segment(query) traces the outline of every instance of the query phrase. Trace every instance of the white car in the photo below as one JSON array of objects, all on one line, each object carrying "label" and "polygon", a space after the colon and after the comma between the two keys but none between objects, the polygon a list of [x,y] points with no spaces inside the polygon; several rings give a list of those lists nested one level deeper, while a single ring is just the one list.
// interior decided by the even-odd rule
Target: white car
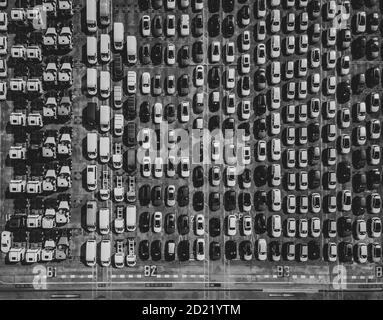
[{"label": "white car", "polygon": [[274,161],[279,161],[281,157],[281,142],[279,138],[273,138],[271,141],[271,159]]},{"label": "white car", "polygon": [[296,236],[296,220],[293,218],[288,218],[286,222],[286,236],[291,238]]},{"label": "white car", "polygon": [[168,43],[166,51],[167,51],[166,58],[166,63],[169,65],[174,65],[176,61],[176,49],[174,44],[172,43]]},{"label": "white car", "polygon": [[0,55],[6,55],[8,51],[7,52],[8,47],[7,38],[6,36],[0,36]]},{"label": "white car", "polygon": [[154,176],[157,178],[161,178],[163,175],[163,161],[161,157],[156,157],[154,161]]},{"label": "white car", "polygon": [[296,196],[291,194],[287,196],[287,200],[286,204],[287,209],[287,213],[292,214],[294,214],[296,211]]},{"label": "white car", "polygon": [[1,234],[1,252],[4,253],[8,253],[11,248],[11,232],[9,231],[3,231]]},{"label": "white car", "polygon": [[8,17],[6,12],[0,12],[0,31],[7,31],[8,29]]},{"label": "white car", "polygon": [[311,196],[311,202],[310,200],[311,206],[311,212],[315,214],[320,212],[321,208],[321,197],[319,193],[312,193]]},{"label": "white car", "polygon": [[292,55],[295,51],[295,37],[293,36],[288,36],[285,40],[285,54],[288,55]]},{"label": "white car", "polygon": [[349,211],[351,210],[352,202],[352,195],[350,190],[342,190],[341,193],[341,210],[344,211]]},{"label": "white car", "polygon": [[250,31],[246,30],[247,31],[244,31],[241,37],[241,47],[243,51],[246,51],[250,50]]},{"label": "white car", "polygon": [[163,112],[162,103],[158,102],[156,102],[153,107],[153,122],[156,124],[160,124],[162,122]]},{"label": "white car", "polygon": [[320,48],[314,48],[311,50],[310,57],[310,62],[311,68],[316,68],[320,66],[321,62],[321,53]]},{"label": "white car", "polygon": [[146,15],[142,16],[141,26],[142,34],[145,38],[146,37],[150,36],[151,32],[151,20],[149,15]]},{"label": "white car", "polygon": [[213,140],[211,150],[211,157],[213,161],[219,161],[221,157],[221,149],[219,140]]},{"label": "white car", "polygon": [[190,105],[189,101],[183,101],[181,104],[181,115],[180,119],[182,123],[185,123],[189,121],[189,115]]},{"label": "white car", "polygon": [[175,194],[176,190],[174,185],[169,185],[166,189],[166,205],[169,206],[174,206],[176,202],[176,199]]},{"label": "white car", "polygon": [[257,44],[255,48],[255,61],[257,65],[262,65],[266,63],[266,48],[265,44],[261,43],[259,44]]},{"label": "white car", "polygon": [[257,256],[258,260],[263,261],[265,261],[267,258],[267,244],[265,239],[258,239],[257,242]]},{"label": "white car", "polygon": [[319,218],[318,217],[314,217],[310,219],[310,236],[316,238],[320,236],[321,228],[321,223]]},{"label": "white car", "polygon": [[234,236],[236,235],[237,231],[236,221],[237,219],[235,215],[229,215],[227,219],[227,235],[230,236]]},{"label": "white car", "polygon": [[337,259],[337,247],[336,243],[332,242],[329,242],[327,245],[327,260],[330,262],[335,262]]},{"label": "white car", "polygon": [[271,210],[275,212],[277,212],[281,210],[282,202],[281,196],[281,192],[280,189],[272,189],[271,192]]},{"label": "white car", "polygon": [[181,168],[181,177],[186,178],[190,176],[190,163],[189,158],[185,157],[182,157],[180,162]]},{"label": "white car", "polygon": [[148,156],[144,156],[142,160],[142,175],[147,178],[150,177],[151,171],[151,158]]},{"label": "white car", "polygon": [[274,10],[271,10],[270,19],[270,29],[271,33],[276,33],[280,31],[281,20],[280,11],[281,10],[276,9],[272,9]]},{"label": "white car", "polygon": [[133,94],[136,93],[136,88],[137,76],[135,71],[128,71],[127,78],[127,90],[129,94]]},{"label": "white car", "polygon": [[280,237],[282,232],[282,227],[281,216],[279,215],[272,215],[271,220],[271,237],[276,238]]},{"label": "white car", "polygon": [[248,53],[241,55],[241,60],[240,69],[242,74],[246,74],[250,73],[250,65],[251,61],[250,54],[246,54]]},{"label": "white car", "polygon": [[198,65],[195,70],[195,83],[196,87],[200,87],[203,86],[204,82],[204,67],[202,65]]},{"label": "white car", "polygon": [[162,229],[162,213],[160,212],[155,212],[153,216],[153,232],[156,233],[160,233]]},{"label": "white car", "polygon": [[232,166],[228,166],[226,170],[226,181],[227,187],[234,187],[235,185],[236,168]]},{"label": "white car", "polygon": [[280,36],[278,35],[273,35],[271,36],[270,45],[270,57],[272,58],[276,58],[280,57]]},{"label": "white car", "polygon": [[233,63],[235,60],[235,47],[234,42],[228,42],[225,47],[225,59],[226,63]]},{"label": "white car", "polygon": [[235,69],[233,68],[228,68],[225,73],[226,77],[226,89],[234,89],[235,87],[235,79],[236,81],[235,73]]},{"label": "white car", "polygon": [[173,14],[169,15],[168,15],[166,19],[166,35],[169,37],[175,36],[176,30],[176,28],[175,15],[171,15]]},{"label": "white car", "polygon": [[266,154],[267,156],[266,147],[266,141],[262,140],[259,140],[256,145],[256,151],[257,161],[262,162],[266,161]]},{"label": "white car", "polygon": [[244,215],[242,220],[243,234],[246,236],[250,236],[252,232],[252,219],[250,215]]},{"label": "white car", "polygon": [[144,129],[140,130],[140,140],[143,148],[145,149],[149,149],[151,144],[150,136],[150,132],[151,133],[149,128],[142,128]]},{"label": "white car", "polygon": [[115,114],[114,119],[114,134],[117,136],[122,136],[123,132],[124,124],[124,118],[122,114]]},{"label": "white car", "polygon": [[308,222],[306,218],[301,218],[303,219],[299,219],[298,226],[298,233],[300,238],[306,238],[308,235]]},{"label": "white car", "polygon": [[0,82],[0,101],[2,101],[6,100],[7,92],[7,86],[6,82]]},{"label": "white car", "polygon": [[203,214],[197,214],[195,218],[195,232],[197,236],[203,236],[205,231],[204,229],[205,227],[205,219]]},{"label": "white car", "polygon": [[203,239],[197,239],[196,242],[196,251],[195,249],[196,259],[198,261],[203,261],[205,258],[205,240]]},{"label": "white car", "polygon": [[221,47],[220,42],[216,41],[213,41],[211,46],[211,50],[210,59],[212,63],[218,63],[220,61],[221,55]]},{"label": "white car", "polygon": [[150,73],[148,72],[143,72],[141,78],[141,88],[142,94],[149,94],[151,90],[150,77]]},{"label": "white car", "polygon": [[181,15],[180,24],[180,35],[184,37],[189,36],[190,32],[189,21],[189,15],[187,14],[183,14]]},{"label": "white car", "polygon": [[176,4],[176,0],[166,0],[166,7],[168,10],[172,10],[175,9]]}]

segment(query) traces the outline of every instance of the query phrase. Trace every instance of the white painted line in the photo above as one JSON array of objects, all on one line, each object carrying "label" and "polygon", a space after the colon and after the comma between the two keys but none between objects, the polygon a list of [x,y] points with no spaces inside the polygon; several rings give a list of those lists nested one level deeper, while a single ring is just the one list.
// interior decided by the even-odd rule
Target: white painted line
[{"label": "white painted line", "polygon": [[75,275],[70,275],[70,279],[71,277],[72,279],[76,277]]},{"label": "white painted line", "polygon": [[372,280],[373,278],[374,280],[374,276],[369,276],[368,279]]},{"label": "white painted line", "polygon": [[186,278],[187,276],[188,275],[184,274],[183,273],[182,278]]},{"label": "white painted line", "polygon": [[125,278],[125,274],[122,274],[118,276],[121,278]]},{"label": "white painted line", "polygon": [[167,274],[166,275],[165,273],[164,278],[169,278],[171,276]]},{"label": "white painted line", "polygon": [[306,277],[306,275],[301,275],[300,277],[301,279],[305,279]]},{"label": "white painted line", "polygon": [[199,275],[200,278],[205,278],[205,275]]},{"label": "white painted line", "polygon": [[138,278],[142,278],[142,275],[141,274],[137,274],[136,277]]},{"label": "white painted line", "polygon": [[62,278],[66,278],[68,276],[64,274],[64,275],[59,276]]},{"label": "white painted line", "polygon": [[310,275],[310,279],[314,279],[316,277],[314,275]]},{"label": "white painted line", "polygon": [[294,279],[297,279],[297,275],[292,275],[293,280]]},{"label": "white painted line", "polygon": [[178,274],[174,274],[173,276],[174,278],[178,278]]},{"label": "white painted line", "polygon": [[133,276],[134,275],[130,274],[129,273],[128,278],[133,278]]},{"label": "white painted line", "polygon": [[189,276],[192,278],[195,278],[196,275],[193,274]]},{"label": "white painted line", "polygon": [[112,273],[111,278],[116,278],[118,276],[114,274],[113,275]]},{"label": "white painted line", "polygon": [[351,279],[356,279],[357,277],[356,276],[352,276]]},{"label": "white painted line", "polygon": [[84,275],[79,275],[79,278],[84,278],[86,276]]},{"label": "white painted line", "polygon": [[273,275],[274,280],[276,277],[277,279],[277,275]]},{"label": "white painted line", "polygon": [[269,275],[264,275],[264,278],[269,278]]},{"label": "white painted line", "polygon": [[365,276],[360,276],[360,279],[365,279]]},{"label": "white painted line", "polygon": [[159,274],[158,273],[157,278],[161,278],[163,276]]},{"label": "white painted line", "polygon": [[93,275],[89,274],[91,275],[86,276],[89,278],[93,278]]}]

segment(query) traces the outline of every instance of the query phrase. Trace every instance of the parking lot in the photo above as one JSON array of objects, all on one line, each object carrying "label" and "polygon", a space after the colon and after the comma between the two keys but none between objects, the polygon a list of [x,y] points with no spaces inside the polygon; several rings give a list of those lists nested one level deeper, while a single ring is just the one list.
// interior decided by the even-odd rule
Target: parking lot
[{"label": "parking lot", "polygon": [[[31,253],[46,249],[47,240],[55,240],[54,254],[62,257],[44,261],[36,252],[35,260],[12,263],[8,254],[3,254],[0,263],[3,288],[26,285],[36,289],[86,288],[94,299],[107,290],[104,297],[113,298],[113,293],[126,288],[145,290],[149,287],[168,287],[170,292],[188,289],[198,298],[215,298],[213,290],[219,290],[218,297],[243,297],[241,291],[259,289],[266,293],[294,291],[310,294],[325,290],[380,288],[382,275],[381,256],[381,120],[380,99],[374,111],[370,98],[374,93],[382,100],[381,74],[374,78],[369,70],[382,67],[381,44],[380,3],[337,2],[333,13],[333,1],[267,1],[264,13],[262,7],[263,1],[235,1],[232,9],[229,1],[203,1],[203,10],[195,9],[195,1],[181,9],[182,1],[173,9],[166,9],[167,0],[156,10],[156,0],[146,9],[146,1],[126,1],[112,0],[110,22],[103,27],[99,20],[95,32],[88,32],[86,0],[77,0],[72,4],[73,12],[62,10],[56,18],[48,17],[48,25],[72,26],[72,48],[64,45],[52,51],[38,41],[46,32],[29,33],[30,28],[11,21],[11,8],[28,7],[28,2],[11,4],[0,11],[8,13],[8,31],[2,31],[0,36],[7,35],[7,76],[0,81],[8,84],[8,96],[1,103],[1,197],[1,231],[11,231],[11,247],[17,252],[24,248]],[[22,93],[11,89],[11,79],[42,79],[54,56],[60,68],[71,57],[73,81],[59,83],[52,88],[61,96],[71,96],[71,113],[53,120],[43,113],[43,128],[35,128],[12,124],[10,120],[16,111],[30,116],[38,99],[32,91]],[[191,130],[230,129],[230,120],[235,125],[234,141],[218,140],[219,153],[205,135],[203,143],[203,162],[196,152],[200,145],[188,149],[189,167],[169,176],[167,153],[180,146],[179,139],[172,150],[167,139],[169,129],[181,136],[187,130],[186,138],[192,146]],[[17,189],[23,181],[48,181],[48,170],[54,165],[59,176],[66,164],[70,169],[70,188],[59,186],[55,192],[11,192],[10,180]],[[110,158],[117,142],[122,146],[123,166],[117,170],[111,163],[89,158],[87,137],[90,132],[110,139]],[[62,128],[71,128],[71,155],[49,159],[35,155],[31,150],[45,147],[50,130],[57,130],[56,144],[62,140]],[[139,131],[149,128],[164,135],[165,141],[153,143],[144,154],[152,156],[149,172],[137,160],[136,169],[132,173],[127,155],[129,149],[142,153]],[[90,96],[87,72],[90,68],[111,73],[110,97]],[[101,35],[110,35],[111,60],[91,65],[88,60],[87,43],[95,36],[99,49]],[[22,44],[30,46],[36,44],[42,48],[41,72],[27,59],[12,58],[11,47]],[[136,229],[132,232],[115,230],[116,210],[120,207],[136,206]],[[90,103],[110,106],[110,130],[101,130],[99,111],[94,125],[89,124]],[[128,190],[128,177],[134,176],[136,201],[116,201],[114,190],[118,176],[122,176],[123,196]],[[177,23],[189,15],[189,35],[182,36],[177,24],[174,36],[170,36],[166,21],[171,14]],[[133,35],[137,38],[137,62],[129,65],[126,55],[126,37]],[[120,52],[113,46],[115,22],[124,23],[124,48]],[[90,233],[86,206],[89,201],[96,201],[97,209],[96,229]],[[162,43],[161,63],[156,63],[154,52],[146,62],[141,49],[149,44],[150,50]],[[110,240],[111,251],[109,265],[103,266],[100,250],[102,240]],[[97,240],[96,263],[91,267],[86,254],[88,240]],[[90,192],[87,171],[89,165],[97,165],[97,189]],[[108,208],[109,232],[100,232],[99,208]],[[124,135],[114,135],[113,117],[117,114],[124,115]],[[10,159],[11,145],[28,149],[27,159]],[[44,226],[50,202],[53,198],[57,225]],[[34,282],[39,266],[47,273],[46,286],[35,287]],[[122,86],[123,108],[115,108],[114,86]],[[116,268],[116,243],[123,243],[123,268]],[[150,74],[152,90],[147,95],[141,86],[142,73]],[[47,81],[42,81],[42,104],[47,106],[47,98],[53,92]],[[129,239],[134,242],[134,267],[126,265]],[[243,146],[250,147],[250,163],[242,167],[240,163]],[[117,55],[122,56],[124,77],[115,79]],[[136,71],[135,93],[129,93],[127,74]],[[195,72],[198,65],[203,67],[203,86],[196,86]],[[175,93],[170,95],[165,82],[173,74],[176,82]],[[175,44],[175,63],[167,63],[169,43]],[[162,105],[161,125],[155,120],[154,104]],[[195,57],[194,48],[196,41],[202,43],[202,61]],[[233,184],[225,177],[229,166],[237,169]],[[131,144],[128,131],[134,122],[138,140]],[[359,11],[366,13],[365,29],[356,23]],[[147,37],[142,30],[144,16],[152,22]],[[280,41],[279,55],[273,57],[271,46],[272,41]],[[249,72],[243,70],[241,64],[246,54],[250,56]],[[129,114],[129,102],[135,96],[136,115]],[[109,189],[110,199],[103,201],[100,197],[100,189]],[[169,186],[175,186],[174,204],[166,194]],[[189,102],[188,117],[177,109],[185,102]],[[16,217],[25,216],[27,226],[17,227],[16,222]],[[204,239],[203,252],[193,250],[198,239]],[[197,215],[204,218],[201,236],[196,225]],[[327,32],[333,27],[338,39],[332,44]],[[161,148],[162,164],[157,172],[154,164]],[[341,71],[345,55],[350,58],[349,70]],[[372,59],[372,42],[378,39],[378,53]],[[379,157],[374,161],[368,153],[376,145]],[[161,92],[157,95],[154,80],[160,74]],[[154,225],[154,212],[161,212],[160,227]],[[220,181],[211,181],[212,168],[220,173]],[[351,40],[344,40],[341,29],[350,29]],[[183,75],[189,75],[188,88],[178,81]],[[204,98],[199,111],[195,101],[200,92]],[[212,104],[212,95],[219,95],[219,109]],[[366,73],[366,83],[358,82],[357,74]],[[162,197],[156,201],[151,193],[161,189]],[[230,69],[235,71],[233,85],[228,84]],[[236,148],[235,161],[224,153]],[[168,252],[168,243],[175,243],[174,256]],[[36,131],[44,131],[39,145],[36,141]],[[175,224],[172,228],[168,222],[169,214],[174,214]],[[186,230],[178,222],[183,216],[188,222]],[[183,58],[181,52],[187,45],[190,57]],[[332,92],[327,81],[332,77],[336,80]],[[372,15],[378,11],[378,26],[374,25]],[[242,42],[246,31],[250,34],[249,44]],[[377,133],[370,129],[373,120],[377,120]],[[292,38],[295,44],[294,50],[285,47]],[[175,115],[167,113],[170,103],[175,107]],[[230,18],[234,18],[234,34],[230,33]],[[221,50],[218,56],[213,49],[217,41]],[[199,31],[195,24],[201,17],[203,24]],[[313,84],[315,76],[320,78],[317,90]],[[143,196],[143,188],[149,188],[149,198]],[[295,20],[290,32],[288,23],[292,16]],[[251,105],[248,114],[242,109],[244,104]],[[17,62],[29,69],[27,77],[24,72]],[[57,245],[68,239],[69,248]],[[145,106],[149,106],[149,119],[145,119]],[[155,27],[161,16],[162,31]],[[180,196],[182,188],[188,192],[188,197]],[[312,55],[317,49],[319,53],[318,62]],[[246,19],[245,6],[249,8],[250,18]],[[264,35],[260,30],[264,20],[266,29]],[[263,159],[260,149],[264,144],[266,148]],[[279,15],[280,19],[271,24],[272,17]],[[377,221],[376,230],[371,227],[372,220]],[[219,75],[218,84],[214,84],[215,73]],[[64,214],[66,222],[59,220],[59,214]],[[279,145],[280,149],[273,153],[273,145]],[[295,92],[289,97],[290,83]],[[242,85],[249,80],[249,91]],[[243,228],[243,221],[248,221],[249,227]],[[69,198],[69,212],[64,206]],[[230,46],[234,48],[233,54],[228,54]],[[234,96],[234,104],[230,106],[230,98]],[[314,34],[318,24],[321,32]],[[221,27],[216,30],[217,18]],[[98,91],[103,84],[98,80]],[[153,247],[160,244],[159,252]],[[228,228],[231,221],[235,229]],[[293,69],[288,72],[291,61]]]}]

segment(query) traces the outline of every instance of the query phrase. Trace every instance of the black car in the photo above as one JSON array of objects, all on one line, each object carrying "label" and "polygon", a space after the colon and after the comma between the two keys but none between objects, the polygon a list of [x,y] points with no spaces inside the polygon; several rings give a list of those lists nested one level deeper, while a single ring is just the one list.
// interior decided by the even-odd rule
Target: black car
[{"label": "black car", "polygon": [[199,211],[203,210],[204,204],[204,193],[202,191],[198,191],[193,194],[193,208],[195,211]]},{"label": "black car", "polygon": [[188,240],[181,240],[178,245],[177,251],[179,260],[182,261],[188,261],[190,257],[190,244]]},{"label": "black car", "polygon": [[168,213],[167,215],[166,213],[164,224],[164,229],[167,234],[172,234],[175,232],[175,228],[176,218],[174,213]]},{"label": "black car", "polygon": [[152,29],[152,33],[154,37],[160,37],[163,33],[163,29],[162,24],[163,26],[162,17],[160,15],[156,15],[153,19],[152,23],[153,25]]},{"label": "black car", "polygon": [[254,205],[256,210],[259,211],[263,211],[266,209],[267,205],[267,195],[266,191],[262,190],[259,190],[255,192],[254,199]]},{"label": "black car", "polygon": [[193,169],[193,184],[195,188],[198,188],[203,186],[204,182],[204,171],[202,166],[198,166]]},{"label": "black car", "polygon": [[371,190],[379,188],[381,177],[381,175],[379,169],[371,169],[367,174],[367,188]]},{"label": "black car", "polygon": [[244,256],[252,256],[252,245],[251,241],[247,240],[243,240],[245,241],[241,241],[239,245],[239,254],[242,260],[243,258],[244,260]]},{"label": "black car", "polygon": [[215,241],[211,241],[213,242],[210,242],[210,249],[209,251],[210,259],[214,261],[215,260],[219,260],[221,257],[221,250],[220,243]]},{"label": "black car", "polygon": [[179,216],[177,220],[178,231],[180,235],[184,235],[189,233],[190,230],[189,219],[188,215],[184,214],[183,214]]},{"label": "black car", "polygon": [[361,94],[366,88],[366,80],[365,73],[361,73],[356,75],[352,78],[353,90],[353,92],[356,94]]},{"label": "black car", "polygon": [[357,58],[356,59],[364,57],[366,52],[366,47],[367,41],[365,36],[361,36],[353,41],[352,46],[352,48],[353,58]]},{"label": "black car", "polygon": [[146,123],[149,122],[150,118],[151,115],[149,102],[145,101],[140,105],[140,112],[139,116],[140,118],[140,122]]},{"label": "black car", "polygon": [[254,135],[259,139],[263,139],[266,137],[267,133],[267,125],[266,120],[265,118],[261,118],[254,121],[254,125],[253,127],[254,131]]},{"label": "black car", "polygon": [[182,46],[179,52],[180,62],[180,66],[182,67],[186,67],[190,64],[190,60],[189,47],[188,45],[183,45],[185,46]]},{"label": "black car", "polygon": [[201,41],[196,41],[195,43],[194,41],[192,48],[192,52],[193,58],[195,63],[200,63],[203,61],[204,53],[203,46],[203,42]]},{"label": "black car", "polygon": [[352,208],[353,214],[358,216],[366,213],[366,197],[357,196],[353,198],[352,204]]},{"label": "black car", "polygon": [[140,55],[141,63],[145,65],[150,64],[151,60],[150,48],[150,44],[144,44],[140,49],[141,54]]},{"label": "black car", "polygon": [[311,189],[315,189],[319,187],[321,182],[321,174],[320,170],[310,170],[309,173],[309,188]]},{"label": "black car", "polygon": [[358,193],[363,192],[366,190],[367,180],[366,174],[362,173],[358,173],[353,176],[353,191]]},{"label": "black car", "polygon": [[235,119],[233,118],[228,118],[223,121],[222,127],[225,139],[227,137],[234,136],[235,132]]},{"label": "black car", "polygon": [[350,217],[343,216],[339,218],[337,222],[337,226],[338,232],[341,237],[347,237],[351,235],[352,231],[352,221],[351,217]]},{"label": "black car", "polygon": [[265,94],[260,94],[256,96],[255,101],[256,109],[256,113],[259,117],[260,116],[266,113],[267,107],[267,98]]},{"label": "black car", "polygon": [[140,214],[139,223],[139,228],[141,233],[144,233],[149,231],[150,217],[150,216],[149,212],[143,212]]},{"label": "black car", "polygon": [[259,214],[257,214],[254,219],[254,227],[255,233],[260,234],[262,234],[266,232],[267,230],[267,220],[265,215],[261,213]]},{"label": "black car", "polygon": [[183,186],[179,187],[177,195],[177,201],[179,206],[182,207],[187,206],[189,203],[189,190],[188,186]]},{"label": "black car", "polygon": [[150,185],[146,184],[144,185],[142,185],[139,190],[139,199],[141,206],[145,206],[149,205],[151,198],[151,190]]},{"label": "black car", "polygon": [[150,0],[142,0],[138,1],[138,4],[141,11],[144,11],[149,9],[150,7]]},{"label": "black car", "polygon": [[251,170],[247,168],[245,168],[242,173],[242,174],[239,175],[239,181],[241,185],[242,188],[245,188],[245,185],[250,185],[251,183]]},{"label": "black car", "polygon": [[221,226],[220,219],[215,217],[214,217],[209,220],[209,232],[211,237],[216,237],[220,235],[221,230]]},{"label": "black car", "polygon": [[179,95],[181,96],[185,96],[189,94],[189,88],[190,78],[188,74],[183,74],[179,79]]},{"label": "black car", "polygon": [[250,123],[248,122],[243,122],[238,125],[238,130],[242,130],[243,133],[242,134],[243,137],[248,137],[246,138],[250,139]]},{"label": "black car", "polygon": [[247,5],[243,5],[239,11],[238,9],[237,20],[241,25],[242,27],[242,19],[247,20],[251,19],[250,18],[250,7]]},{"label": "black car", "polygon": [[346,161],[341,161],[343,162],[339,162],[337,166],[337,176],[338,182],[343,184],[349,182],[351,178],[351,167],[350,163]]},{"label": "black car", "polygon": [[235,259],[237,256],[237,246],[235,241],[233,240],[227,240],[225,244],[225,253],[226,259],[231,260]]},{"label": "black car", "polygon": [[226,211],[231,211],[235,210],[236,206],[236,192],[233,190],[229,190],[224,193],[224,207]]},{"label": "black car", "polygon": [[277,257],[279,257],[280,260],[281,252],[281,245],[279,241],[271,241],[269,245],[269,254],[271,258],[274,257],[278,259]]},{"label": "black car", "polygon": [[242,212],[244,207],[250,207],[251,205],[251,197],[250,193],[246,192],[241,192],[239,195],[239,204]]},{"label": "black car", "polygon": [[175,247],[175,243],[174,240],[167,240],[165,244],[165,249],[164,254],[166,262],[167,261],[174,261],[175,259],[175,251],[170,251],[170,247]]},{"label": "black car", "polygon": [[197,14],[193,20],[192,27],[192,32],[195,37],[199,37],[202,36],[203,32],[203,18],[202,14]]},{"label": "black car", "polygon": [[351,92],[351,86],[349,81],[348,80],[346,81],[340,82],[337,87],[337,96],[338,102],[343,103],[345,103],[349,101],[350,100]]},{"label": "black car", "polygon": [[310,142],[315,142],[319,140],[320,138],[320,127],[319,123],[316,122],[314,123],[309,124],[308,129],[308,137]]},{"label": "black car", "polygon": [[163,204],[162,186],[154,186],[151,193],[152,201],[153,206],[159,206]]},{"label": "black car", "polygon": [[221,0],[208,0],[208,8],[210,13],[218,12],[220,9],[220,4]]},{"label": "black car", "polygon": [[151,59],[154,65],[159,65],[162,63],[163,57],[163,48],[161,43],[157,43],[153,46],[152,50]]},{"label": "black car", "polygon": [[259,165],[261,166],[257,166],[254,170],[254,181],[256,186],[259,187],[265,185],[267,181],[268,177],[268,170],[266,165]]},{"label": "black car", "polygon": [[220,127],[220,117],[217,115],[213,115],[215,116],[210,117],[208,124],[208,128],[210,132],[212,132],[216,129],[219,129]]},{"label": "black car", "polygon": [[139,244],[138,248],[139,258],[144,261],[148,260],[149,256],[149,241],[147,240],[142,240]]},{"label": "black car", "polygon": [[168,123],[173,123],[175,121],[176,117],[176,108],[174,104],[172,103],[170,103],[165,106],[165,119],[166,119]]},{"label": "black car", "polygon": [[354,151],[352,155],[352,159],[353,165],[355,169],[359,169],[363,168],[366,164],[366,157],[367,157],[365,149],[358,149]]},{"label": "black car", "polygon": [[159,240],[155,240],[153,241],[152,241],[150,250],[151,256],[152,261],[157,261],[161,260],[161,241]]},{"label": "black car", "polygon": [[314,240],[313,240],[308,243],[308,258],[311,260],[318,260],[320,257],[320,248],[319,243]]},{"label": "black car", "polygon": [[228,38],[233,36],[234,35],[235,27],[235,22],[234,17],[233,15],[229,15],[223,20],[222,29],[223,35]]},{"label": "black car", "polygon": [[209,85],[211,89],[214,89],[219,87],[220,83],[220,76],[219,69],[218,67],[214,67],[209,70]]},{"label": "black car", "polygon": [[341,242],[339,245],[339,253],[340,261],[343,262],[352,262],[353,258],[353,247],[352,243],[348,242]]},{"label": "black car", "polygon": [[376,39],[372,38],[374,39],[370,39],[367,43],[366,50],[366,54],[368,58],[368,59],[372,59],[376,58],[379,54],[379,43],[377,37]]},{"label": "black car", "polygon": [[122,57],[120,54],[115,54],[113,60],[113,73],[114,77],[116,80],[120,80],[123,78],[124,74],[124,70],[123,66]]},{"label": "black car", "polygon": [[224,0],[223,2],[222,0],[222,5],[223,11],[227,13],[230,12],[234,10],[235,1],[233,0]]},{"label": "black car", "polygon": [[220,27],[221,23],[218,14],[213,14],[208,21],[208,27],[209,37],[216,37],[219,35],[220,31]]},{"label": "black car", "polygon": [[209,206],[211,211],[215,211],[219,210],[220,206],[220,194],[217,192],[211,192],[209,195]]}]

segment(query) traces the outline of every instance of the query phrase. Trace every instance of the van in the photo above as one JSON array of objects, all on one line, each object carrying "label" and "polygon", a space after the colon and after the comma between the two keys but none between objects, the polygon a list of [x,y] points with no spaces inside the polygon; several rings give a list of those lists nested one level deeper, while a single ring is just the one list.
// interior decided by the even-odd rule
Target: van
[{"label": "van", "polygon": [[87,133],[87,154],[89,159],[96,159],[98,150],[97,146],[98,134],[93,132],[91,133]]},{"label": "van", "polygon": [[95,165],[87,165],[87,170],[86,168],[87,176],[87,187],[89,191],[93,191],[97,189],[97,166]]},{"label": "van", "polygon": [[101,105],[100,107],[99,118],[100,130],[103,132],[108,132],[110,129],[110,115],[111,111],[110,110],[110,106],[106,105]]},{"label": "van", "polygon": [[133,64],[135,64],[137,61],[137,43],[136,36],[127,36],[127,45],[126,43],[127,51],[127,55],[128,63]]},{"label": "van", "polygon": [[113,36],[114,46],[115,50],[121,50],[123,49],[124,31],[124,27],[123,23],[119,22],[115,22],[113,26]]},{"label": "van", "polygon": [[101,256],[100,260],[101,266],[106,267],[110,265],[111,261],[111,242],[109,239],[105,239],[101,241],[101,245],[100,252],[101,250],[100,256]]},{"label": "van", "polygon": [[88,200],[86,204],[86,226],[88,231],[90,232],[94,232],[96,229],[96,225],[97,205],[97,201],[93,200]]},{"label": "van", "polygon": [[89,64],[93,65],[97,63],[97,38],[93,36],[87,36],[87,59]]},{"label": "van", "polygon": [[124,70],[123,65],[122,58],[121,54],[115,54],[113,60],[113,73],[116,80],[120,80],[123,78],[124,74]]},{"label": "van", "polygon": [[86,5],[86,22],[88,31],[92,33],[97,31],[97,23],[96,10],[97,12],[96,0],[87,0]]},{"label": "van", "polygon": [[136,230],[136,206],[134,205],[128,205],[126,208],[126,214],[125,218],[126,224],[126,229],[131,232]]},{"label": "van", "polygon": [[93,68],[87,68],[87,90],[89,95],[93,96],[97,94],[97,69]]},{"label": "van", "polygon": [[100,137],[99,144],[99,156],[101,163],[106,163],[109,161],[110,157],[110,138],[108,137]]},{"label": "van", "polygon": [[129,96],[127,100],[127,110],[128,118],[131,119],[135,118],[136,116],[136,96],[134,95],[130,96]]},{"label": "van", "polygon": [[100,92],[101,98],[107,99],[110,95],[110,72],[108,71],[101,71],[100,74]]},{"label": "van", "polygon": [[110,23],[110,10],[111,12],[110,0],[100,0],[99,5],[100,21],[102,26],[108,26]]},{"label": "van", "polygon": [[95,102],[89,102],[87,106],[86,114],[87,122],[89,126],[94,127],[96,123],[96,119],[97,103]]},{"label": "van", "polygon": [[110,35],[108,34],[101,34],[100,39],[100,51],[101,61],[104,62],[109,62],[111,57],[110,51]]},{"label": "van", "polygon": [[97,246],[96,240],[87,240],[86,245],[86,262],[87,266],[91,267],[95,266],[96,262],[96,258]]},{"label": "van", "polygon": [[136,167],[136,153],[135,149],[128,149],[127,154],[127,172],[129,173],[133,173],[135,172],[137,168]]},{"label": "van", "polygon": [[133,122],[129,122],[127,126],[127,140],[128,146],[132,146],[136,145],[137,141],[136,140],[136,124]]},{"label": "van", "polygon": [[99,213],[99,230],[100,234],[104,235],[109,233],[110,227],[110,215],[109,208],[100,208]]}]

